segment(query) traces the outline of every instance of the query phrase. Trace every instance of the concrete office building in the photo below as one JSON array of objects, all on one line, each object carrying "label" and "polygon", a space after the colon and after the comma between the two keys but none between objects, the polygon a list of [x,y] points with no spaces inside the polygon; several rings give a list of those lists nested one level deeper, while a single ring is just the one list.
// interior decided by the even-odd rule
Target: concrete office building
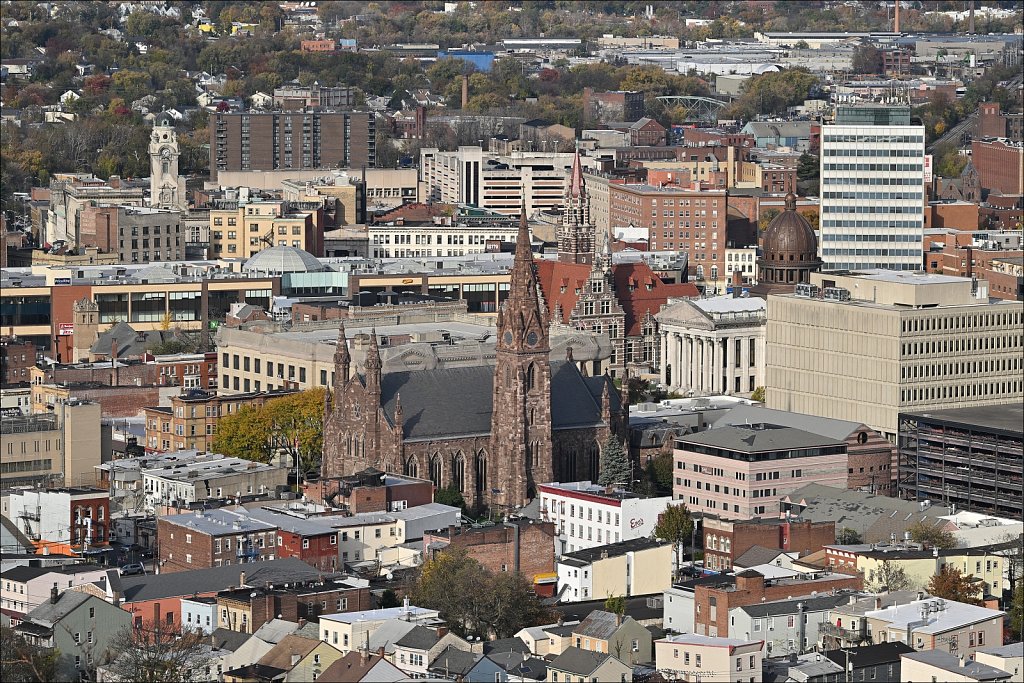
[{"label": "concrete office building", "polygon": [[0,465],[0,483],[6,488],[11,486],[58,485],[75,485],[92,484],[95,480],[94,468],[101,463],[102,443],[101,406],[97,403],[76,401],[56,404],[52,412],[20,416],[4,417],[0,423],[0,431],[3,435],[2,458]]},{"label": "concrete office building", "polygon": [[[517,153],[510,155],[497,155],[485,152],[478,146],[460,146],[457,151],[449,152],[431,148],[421,149],[420,166],[420,179],[423,184],[424,198],[429,201],[471,205],[496,211],[509,216],[517,216],[522,212],[524,204],[528,216],[545,209],[554,209],[562,205],[574,157],[574,153]],[[587,165],[591,160],[585,157],[581,161]]]},{"label": "concrete office building", "polygon": [[94,204],[83,207],[80,213],[80,246],[96,246],[104,253],[116,254],[120,263],[144,263],[152,261],[177,261],[185,258],[185,236],[182,231],[180,211],[135,206],[100,204]]},{"label": "concrete office building", "polygon": [[821,193],[820,250],[824,270],[863,268],[884,268],[896,270],[916,270],[921,267],[924,205],[924,125],[911,123],[909,106],[838,106],[835,124],[823,127],[821,147]]},{"label": "concrete office building", "polygon": [[1018,403],[1024,398],[1024,368],[1021,331],[1024,303],[988,299],[986,283],[965,278],[867,269],[861,272],[811,273],[811,280],[791,295],[770,295],[768,305],[766,376],[767,404],[772,408],[864,423],[895,441],[900,412]]}]

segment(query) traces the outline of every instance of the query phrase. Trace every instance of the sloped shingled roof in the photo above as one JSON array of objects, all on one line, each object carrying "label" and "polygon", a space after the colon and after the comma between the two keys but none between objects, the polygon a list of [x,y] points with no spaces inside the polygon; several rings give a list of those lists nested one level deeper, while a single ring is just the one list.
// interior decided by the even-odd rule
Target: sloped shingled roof
[{"label": "sloped shingled roof", "polygon": [[[490,435],[493,406],[494,365],[384,373],[381,382],[381,399],[388,419],[393,417],[399,396],[403,411],[403,430],[406,441],[424,440],[442,437]],[[554,430],[567,429],[602,424],[601,397],[604,385],[611,381],[604,377],[584,377],[573,364],[563,361],[551,362],[551,402],[552,424]],[[610,385],[611,409],[616,412],[620,407],[618,392]]]}]

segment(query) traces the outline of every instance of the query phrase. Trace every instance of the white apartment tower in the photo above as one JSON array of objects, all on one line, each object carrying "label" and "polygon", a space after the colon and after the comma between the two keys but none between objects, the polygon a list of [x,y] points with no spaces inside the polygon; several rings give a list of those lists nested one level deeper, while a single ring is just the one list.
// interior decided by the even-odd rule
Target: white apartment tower
[{"label": "white apartment tower", "polygon": [[821,152],[821,211],[819,247],[824,271],[872,268],[895,270],[918,270],[922,268],[922,252],[924,209],[924,125],[910,123],[910,107],[878,105],[856,106],[838,106],[835,124],[822,127]]}]

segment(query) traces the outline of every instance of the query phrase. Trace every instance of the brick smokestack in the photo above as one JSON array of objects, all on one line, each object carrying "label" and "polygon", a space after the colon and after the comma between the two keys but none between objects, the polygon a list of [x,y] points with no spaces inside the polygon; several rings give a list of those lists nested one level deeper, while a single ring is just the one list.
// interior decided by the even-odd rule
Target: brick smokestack
[{"label": "brick smokestack", "polygon": [[469,88],[467,75],[463,75],[462,78],[461,103],[461,107],[463,110],[467,108],[468,104]]},{"label": "brick smokestack", "polygon": [[895,4],[894,27],[894,32],[899,33],[900,31],[900,0],[896,0]]}]

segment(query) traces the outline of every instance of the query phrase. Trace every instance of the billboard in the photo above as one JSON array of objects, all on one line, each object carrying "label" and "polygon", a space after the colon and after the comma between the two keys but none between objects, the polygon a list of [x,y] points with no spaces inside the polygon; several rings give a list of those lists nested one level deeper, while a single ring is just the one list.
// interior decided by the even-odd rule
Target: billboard
[{"label": "billboard", "polygon": [[74,332],[74,323],[58,323],[58,336],[72,336]]}]

